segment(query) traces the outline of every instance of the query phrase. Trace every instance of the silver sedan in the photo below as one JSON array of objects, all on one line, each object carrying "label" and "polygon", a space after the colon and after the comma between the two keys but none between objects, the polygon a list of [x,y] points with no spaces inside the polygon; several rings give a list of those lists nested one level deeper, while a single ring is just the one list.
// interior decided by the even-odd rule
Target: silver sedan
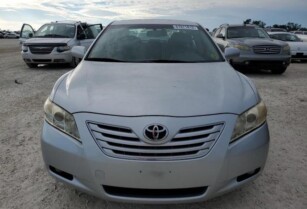
[{"label": "silver sedan", "polygon": [[[223,55],[206,30],[196,23],[184,21],[166,20],[134,20],[113,22],[104,29],[87,52],[78,67],[59,78],[44,106],[45,116],[41,141],[43,157],[49,174],[58,180],[101,198],[113,201],[148,203],[181,203],[203,201],[237,188],[257,178],[264,169],[269,147],[269,134],[266,119],[266,108],[252,81],[232,68],[227,60],[239,55],[238,49],[228,48]],[[83,56],[84,48],[77,46],[72,51],[76,57]]]}]

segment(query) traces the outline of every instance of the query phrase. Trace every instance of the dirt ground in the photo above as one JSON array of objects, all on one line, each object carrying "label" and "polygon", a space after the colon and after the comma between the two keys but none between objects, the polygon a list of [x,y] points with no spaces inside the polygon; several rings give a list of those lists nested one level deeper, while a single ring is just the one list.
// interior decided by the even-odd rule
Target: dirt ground
[{"label": "dirt ground", "polygon": [[270,128],[271,141],[269,155],[266,167],[262,175],[255,181],[233,192],[209,201],[195,204],[175,205],[138,205],[108,202],[79,192],[72,188],[54,180],[45,171],[40,148],[40,135],[43,119],[43,104],[50,92],[55,81],[64,73],[72,69],[63,67],[41,67],[37,69],[29,69],[23,62],[20,55],[20,49],[18,40],[8,40],[0,39],[0,209],[69,208],[133,208],[148,209],[157,208],[165,209],[170,208],[183,209],[187,208],[196,209],[204,208],[209,209],[261,208],[274,209],[284,208],[307,209],[307,64],[293,63],[284,75],[273,75],[266,73],[259,73],[247,74],[256,84],[262,96],[268,107],[268,120]]}]

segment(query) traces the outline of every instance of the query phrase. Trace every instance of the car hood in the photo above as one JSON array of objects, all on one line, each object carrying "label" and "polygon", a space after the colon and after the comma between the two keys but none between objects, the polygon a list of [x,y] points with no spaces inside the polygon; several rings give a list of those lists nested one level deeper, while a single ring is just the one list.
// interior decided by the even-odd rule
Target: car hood
[{"label": "car hood", "polygon": [[32,45],[43,44],[66,44],[72,39],[70,38],[32,38],[27,40],[23,43],[26,45],[30,45],[34,44]]},{"label": "car hood", "polygon": [[300,51],[307,51],[307,42],[287,42],[289,45],[291,49],[291,50]]},{"label": "car hood", "polygon": [[269,39],[253,38],[238,38],[236,39],[232,39],[232,41],[238,43],[242,43],[251,47],[258,45],[272,45],[285,46],[286,44],[287,43],[277,40]]},{"label": "car hood", "polygon": [[66,76],[54,91],[55,93],[51,99],[56,103],[72,113],[81,112],[88,112],[104,114],[127,116],[142,116],[149,115],[172,116],[194,116],[225,113],[230,113],[239,114],[253,106],[258,102],[257,94],[246,79],[230,67],[227,62],[211,63],[178,64],[142,63],[112,63],[83,61],[77,68]]}]

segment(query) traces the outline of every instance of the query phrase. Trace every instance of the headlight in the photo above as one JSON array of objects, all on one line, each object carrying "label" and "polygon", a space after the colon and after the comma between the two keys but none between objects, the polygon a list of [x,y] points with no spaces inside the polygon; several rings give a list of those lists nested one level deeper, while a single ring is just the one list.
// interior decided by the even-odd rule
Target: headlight
[{"label": "headlight", "polygon": [[47,122],[56,128],[60,130],[74,138],[80,141],[80,138],[77,126],[74,119],[73,115],[69,113],[60,107],[50,101],[49,97],[45,102],[44,106],[45,118]]},{"label": "headlight", "polygon": [[266,121],[267,111],[266,107],[263,101],[262,101],[255,106],[242,114],[237,118],[236,124],[233,132],[232,137],[230,142],[234,141],[240,137],[250,132],[255,129],[261,125]]},{"label": "headlight", "polygon": [[70,50],[72,48],[69,46],[59,46],[58,48],[57,46],[57,51],[60,52],[62,52]]},{"label": "headlight", "polygon": [[290,47],[291,46],[287,45],[283,47],[283,51],[285,52],[290,51]]},{"label": "headlight", "polygon": [[22,45],[22,50],[23,52],[27,52],[28,50],[28,46],[26,46]]},{"label": "headlight", "polygon": [[244,51],[250,51],[250,47],[246,45],[242,44],[234,44],[230,46]]}]

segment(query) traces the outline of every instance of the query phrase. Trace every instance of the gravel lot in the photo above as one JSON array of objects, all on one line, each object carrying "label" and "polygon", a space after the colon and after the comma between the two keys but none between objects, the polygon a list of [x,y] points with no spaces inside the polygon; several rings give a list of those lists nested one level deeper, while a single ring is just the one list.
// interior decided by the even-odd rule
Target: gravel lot
[{"label": "gravel lot", "polygon": [[252,183],[233,192],[203,203],[182,205],[137,205],[108,202],[79,192],[74,189],[52,179],[45,171],[40,148],[40,134],[43,118],[43,104],[50,92],[55,81],[64,73],[71,69],[62,66],[54,67],[46,66],[35,69],[29,69],[23,62],[20,55],[20,49],[18,40],[8,40],[0,39],[0,184],[0,208],[6,209],[17,208],[113,208],[176,208],[180,209],[187,208],[197,209],[202,208],[210,209],[256,208],[266,208],[271,209],[284,208],[307,209],[307,64],[296,63],[291,65],[284,75],[272,75],[264,72],[260,73],[248,74],[254,81],[268,107],[269,112],[268,121],[270,126],[271,144],[267,164],[262,176]]}]

